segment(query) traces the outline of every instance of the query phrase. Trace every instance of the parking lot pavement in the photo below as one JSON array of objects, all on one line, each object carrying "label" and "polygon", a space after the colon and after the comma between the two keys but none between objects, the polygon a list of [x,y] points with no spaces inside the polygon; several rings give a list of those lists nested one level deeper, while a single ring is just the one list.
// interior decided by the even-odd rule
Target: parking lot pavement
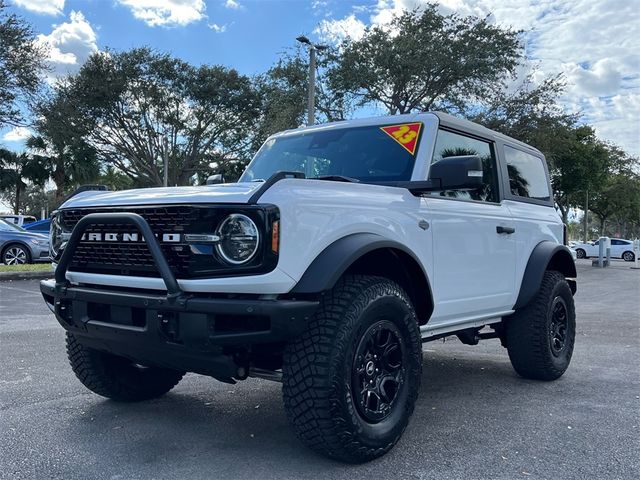
[{"label": "parking lot pavement", "polygon": [[60,478],[65,480],[95,478],[126,479],[257,478],[396,479],[503,479],[526,478],[563,479],[640,478],[640,312],[640,272],[619,261],[607,270],[592,268],[589,261],[580,261],[577,297],[578,335],[572,366],[560,380],[547,384],[518,378],[497,339],[472,347],[450,339],[425,344],[421,394],[412,420],[400,443],[384,458],[361,466],[345,465],[321,458],[300,445],[288,425],[281,404],[279,384],[254,379],[231,386],[201,376],[188,375],[177,388],[161,399],[140,404],[118,404],[89,393],[74,377],[66,361],[63,332],[39,297],[37,281],[0,282],[0,479]]}]

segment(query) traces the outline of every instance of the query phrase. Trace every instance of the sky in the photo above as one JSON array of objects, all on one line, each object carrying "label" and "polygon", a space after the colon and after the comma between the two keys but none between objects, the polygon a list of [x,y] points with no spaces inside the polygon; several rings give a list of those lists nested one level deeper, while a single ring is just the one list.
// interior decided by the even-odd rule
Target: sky
[{"label": "sky", "polygon": [[[24,17],[33,27],[40,41],[50,46],[50,82],[58,76],[76,72],[90,54],[106,49],[123,50],[145,45],[173,55],[194,64],[220,64],[234,68],[246,75],[258,74],[268,69],[282,53],[295,46],[297,36],[304,34],[316,42],[336,43],[348,35],[355,39],[361,36],[367,26],[388,24],[393,15],[426,4],[425,0],[24,0],[5,0],[11,10]],[[640,0],[439,0],[440,12],[486,17],[495,24],[522,30],[529,62],[520,70],[524,74],[535,66],[535,80],[562,73],[567,80],[567,90],[561,101],[567,112],[581,113],[584,121],[594,126],[599,137],[619,145],[631,154],[640,155]],[[0,130],[0,143],[17,150],[22,149],[29,130],[25,128]]]}]

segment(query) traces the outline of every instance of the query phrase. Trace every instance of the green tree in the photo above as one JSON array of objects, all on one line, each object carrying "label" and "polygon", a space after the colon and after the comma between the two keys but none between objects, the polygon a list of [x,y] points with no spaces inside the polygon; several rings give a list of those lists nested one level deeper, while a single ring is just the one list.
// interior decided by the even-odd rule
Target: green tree
[{"label": "green tree", "polygon": [[[640,216],[640,177],[635,174],[615,174],[608,179],[604,188],[600,191],[591,199],[589,207],[591,211],[597,215],[600,223],[599,227],[600,235],[626,235],[627,226],[631,227],[636,224]],[[607,220],[615,220],[616,227],[607,230]]]},{"label": "green tree", "polygon": [[41,74],[45,65],[46,50],[35,42],[35,36],[30,26],[21,18],[13,14],[8,13],[6,4],[4,0],[0,0],[0,127],[7,125],[22,125],[24,120],[21,108],[21,103],[31,101],[38,90],[41,82]]},{"label": "green tree", "polygon": [[408,11],[394,18],[389,26],[368,28],[360,40],[347,39],[341,47],[343,52],[330,72],[330,85],[334,91],[350,93],[359,97],[361,105],[373,102],[382,104],[390,114],[407,113],[416,110],[430,110],[436,105],[462,106],[470,101],[484,98],[514,73],[519,61],[521,49],[518,37],[518,32],[491,25],[488,18],[464,17],[455,14],[441,15],[436,4],[429,4],[421,11]]},{"label": "green tree", "polygon": [[15,214],[21,213],[23,197],[23,193],[30,184],[35,184],[42,187],[48,178],[48,172],[44,164],[43,158],[39,156],[13,152],[6,149],[0,149],[0,194],[5,201],[11,206]]},{"label": "green tree", "polygon": [[38,119],[35,124],[36,134],[27,140],[28,147],[43,158],[50,177],[56,185],[55,196],[56,202],[60,203],[67,193],[79,185],[95,182],[100,174],[100,167],[95,148],[87,143],[84,136],[88,133],[88,124],[77,120],[77,112],[74,102],[70,101],[69,93],[62,84],[49,97],[40,101],[35,109]]},{"label": "green tree", "polygon": [[157,186],[163,184],[163,157],[167,155],[169,163],[168,177],[170,185],[186,185],[196,173],[208,170],[206,158],[214,153],[227,157],[247,157],[252,145],[253,131],[260,107],[259,97],[250,79],[222,66],[205,66],[195,67],[168,55],[156,53],[146,47],[124,52],[97,53],[90,57],[77,75],[58,87],[65,90],[74,114],[66,120],[71,130],[83,126],[82,138],[94,149],[100,161],[127,175],[135,186]]},{"label": "green tree", "polygon": [[254,140],[253,150],[257,150],[267,137],[277,132],[297,127],[303,124],[307,105],[308,65],[301,57],[285,55],[265,73],[256,78],[256,84],[261,100],[261,114]]}]

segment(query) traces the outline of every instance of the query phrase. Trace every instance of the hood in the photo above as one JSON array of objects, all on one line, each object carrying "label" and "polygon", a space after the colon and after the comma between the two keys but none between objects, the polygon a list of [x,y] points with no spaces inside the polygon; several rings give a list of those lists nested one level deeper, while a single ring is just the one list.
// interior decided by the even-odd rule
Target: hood
[{"label": "hood", "polygon": [[63,204],[60,208],[73,208],[115,206],[149,205],[172,204],[201,204],[205,203],[234,204],[244,204],[248,202],[253,192],[261,186],[261,182],[252,182],[248,183],[236,183],[189,187],[171,187],[149,188],[110,192],[96,191],[89,191],[83,192],[73,197]]},{"label": "hood", "polygon": [[25,239],[30,239],[49,240],[49,235],[34,232],[24,231],[20,231],[16,230],[14,231],[4,231],[0,232],[11,237],[15,239],[21,238],[27,240]]}]

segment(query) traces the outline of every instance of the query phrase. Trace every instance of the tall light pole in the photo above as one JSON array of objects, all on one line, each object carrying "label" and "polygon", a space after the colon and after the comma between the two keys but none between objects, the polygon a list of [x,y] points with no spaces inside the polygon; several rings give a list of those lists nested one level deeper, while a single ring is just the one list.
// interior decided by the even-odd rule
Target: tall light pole
[{"label": "tall light pole", "polygon": [[168,186],[168,170],[169,166],[168,155],[168,139],[166,133],[163,137],[163,186],[166,187]]},{"label": "tall light pole", "polygon": [[314,44],[305,36],[300,35],[296,40],[308,46],[310,56],[308,82],[308,114],[307,125],[313,125],[315,122],[315,94],[316,72],[316,51],[321,51],[329,48],[325,45]]}]

